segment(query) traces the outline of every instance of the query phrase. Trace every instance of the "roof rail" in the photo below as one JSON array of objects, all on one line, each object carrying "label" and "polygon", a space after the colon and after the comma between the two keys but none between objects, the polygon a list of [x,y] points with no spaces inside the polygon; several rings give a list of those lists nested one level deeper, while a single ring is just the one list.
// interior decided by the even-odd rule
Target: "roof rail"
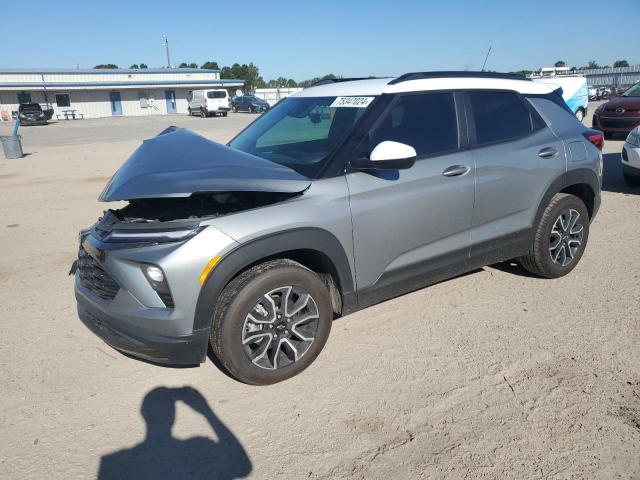
[{"label": "roof rail", "polygon": [[433,71],[431,72],[416,72],[404,74],[388,82],[388,85],[392,85],[407,81],[421,79],[444,78],[489,78],[500,79],[523,80],[529,80],[521,74],[478,71]]},{"label": "roof rail", "polygon": [[334,83],[353,81],[362,80],[367,80],[381,78],[379,77],[369,76],[371,77],[361,77],[343,78],[339,78],[331,79],[329,78],[320,80],[310,85],[306,88],[317,86]]}]

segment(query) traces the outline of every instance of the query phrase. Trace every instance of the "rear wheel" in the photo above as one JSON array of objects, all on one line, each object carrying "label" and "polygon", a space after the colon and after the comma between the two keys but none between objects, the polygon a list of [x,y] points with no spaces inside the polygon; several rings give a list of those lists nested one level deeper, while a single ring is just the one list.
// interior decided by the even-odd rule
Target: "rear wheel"
[{"label": "rear wheel", "polygon": [[266,385],[282,381],[300,373],[314,361],[326,343],[331,327],[333,311],[328,289],[318,275],[296,262],[279,258],[254,267],[241,274],[229,283],[219,298],[214,311],[210,341],[214,354],[231,375],[242,382],[257,385]]},{"label": "rear wheel", "polygon": [[532,246],[528,255],[520,258],[521,265],[532,273],[547,278],[557,278],[568,274],[577,264],[581,258],[587,243],[589,231],[589,215],[586,207],[582,200],[574,195],[559,193],[553,197],[544,211],[536,229]]},{"label": "rear wheel", "polygon": [[225,110],[222,114],[223,117],[227,117],[228,114]]},{"label": "rear wheel", "polygon": [[203,118],[207,118],[209,115],[208,111],[204,108],[201,108],[201,117]]},{"label": "rear wheel", "polygon": [[188,108],[188,115],[191,116],[193,115],[192,109],[189,107]]}]

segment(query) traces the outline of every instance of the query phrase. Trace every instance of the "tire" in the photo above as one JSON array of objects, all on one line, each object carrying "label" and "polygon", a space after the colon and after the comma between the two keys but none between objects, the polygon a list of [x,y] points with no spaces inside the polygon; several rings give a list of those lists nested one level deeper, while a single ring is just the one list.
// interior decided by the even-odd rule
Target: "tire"
[{"label": "tire", "polygon": [[581,122],[582,122],[585,116],[584,114],[584,110],[580,108],[580,109],[577,110],[575,116],[576,114],[576,118]]},{"label": "tire", "polygon": [[233,106],[232,105],[231,110],[233,113],[237,113],[237,110],[235,106]]},{"label": "tire", "polygon": [[229,112],[224,111],[222,114],[223,117],[227,117],[228,113]]},{"label": "tire", "polygon": [[203,118],[207,118],[209,116],[209,112],[204,108],[201,108],[201,117]]},{"label": "tire", "polygon": [[631,175],[623,172],[623,177],[624,181],[628,186],[635,187],[639,187],[640,185],[640,176],[635,175]]},{"label": "tire", "polygon": [[189,106],[188,109],[188,114],[189,116],[193,116],[193,113],[191,108]]},{"label": "tire", "polygon": [[[325,345],[331,329],[333,310],[327,287],[317,274],[296,262],[284,259],[277,259],[252,267],[238,276],[226,286],[216,303],[213,316],[210,342],[214,355],[231,376],[244,383],[256,385],[267,385],[283,381],[300,373],[312,363]],[[301,304],[301,309],[291,314],[291,322],[287,322],[286,309],[280,308],[289,288],[289,307],[291,312]],[[292,351],[291,346],[295,346],[297,355]]]},{"label": "tire", "polygon": [[[558,193],[551,200],[545,209],[536,228],[531,249],[527,255],[519,259],[522,266],[530,272],[544,278],[559,278],[569,273],[579,262],[587,244],[589,232],[589,214],[584,202],[579,198],[571,194]],[[553,249],[552,236],[554,244],[557,240],[557,247]],[[557,256],[554,262],[553,255]]]}]

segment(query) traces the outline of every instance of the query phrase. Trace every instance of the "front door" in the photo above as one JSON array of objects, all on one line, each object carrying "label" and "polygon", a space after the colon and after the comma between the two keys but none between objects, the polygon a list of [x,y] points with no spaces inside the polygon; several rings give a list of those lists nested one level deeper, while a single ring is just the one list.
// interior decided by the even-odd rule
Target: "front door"
[{"label": "front door", "polygon": [[122,108],[120,92],[114,91],[109,94],[110,98],[111,112],[113,116],[122,116]]},{"label": "front door", "polygon": [[171,90],[166,90],[165,92],[165,96],[167,113],[171,114],[176,113],[177,113],[177,109],[175,91]]},{"label": "front door", "polygon": [[380,141],[391,140],[413,146],[418,156],[414,166],[406,170],[370,172],[356,172],[347,174],[353,222],[354,250],[359,301],[364,304],[390,297],[418,287],[429,275],[468,259],[475,186],[473,157],[470,152],[459,149],[458,116],[453,91],[417,94],[405,94],[395,99],[373,128],[365,142],[369,153]]}]

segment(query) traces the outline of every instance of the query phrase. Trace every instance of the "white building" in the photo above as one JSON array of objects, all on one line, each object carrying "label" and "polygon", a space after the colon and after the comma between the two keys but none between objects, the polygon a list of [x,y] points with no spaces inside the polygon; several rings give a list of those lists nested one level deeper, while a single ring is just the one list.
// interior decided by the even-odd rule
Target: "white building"
[{"label": "white building", "polygon": [[187,113],[187,93],[192,90],[210,88],[241,88],[244,84],[243,80],[220,79],[220,70],[190,69],[92,69],[88,70],[56,69],[0,69],[0,119],[10,118],[13,112],[17,111],[19,104],[31,102],[52,104],[54,111],[54,120],[58,116],[64,118],[64,111],[72,110],[86,118],[92,118],[114,116],[135,116],[180,113]]},{"label": "white building", "polygon": [[283,87],[279,88],[260,88],[255,90],[255,96],[264,100],[268,102],[272,106],[279,102],[282,99],[287,97],[292,94],[302,90],[302,88],[296,88]]}]

